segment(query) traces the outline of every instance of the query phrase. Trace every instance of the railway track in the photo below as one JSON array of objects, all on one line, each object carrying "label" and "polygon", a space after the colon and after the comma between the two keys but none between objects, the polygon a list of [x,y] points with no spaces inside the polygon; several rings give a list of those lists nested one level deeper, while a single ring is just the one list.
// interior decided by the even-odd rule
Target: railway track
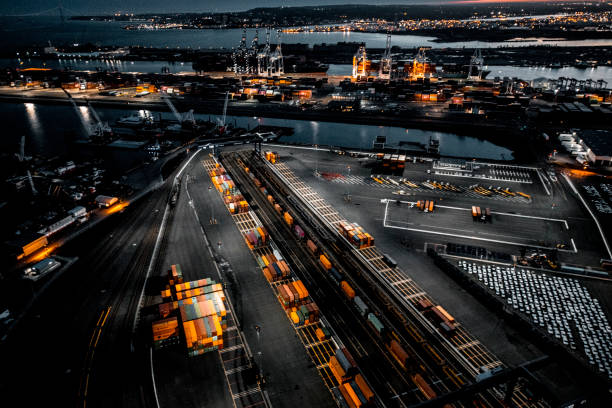
[{"label": "railway track", "polygon": [[[343,295],[337,290],[337,286],[330,281],[303,244],[296,243],[293,237],[292,232],[268,203],[253,186],[250,180],[242,171],[242,167],[236,160],[229,159],[222,162],[240,187],[241,191],[250,195],[257,208],[257,215],[273,237],[278,237],[275,241],[288,262],[294,271],[298,271],[299,276],[309,289],[310,293],[323,312],[328,311],[326,315],[334,330],[346,344],[357,359],[360,366],[365,369],[365,374],[378,392],[382,390],[389,396],[382,401],[389,403],[392,396],[398,394],[393,390],[398,389],[406,390],[410,389],[417,390],[404,373],[397,369],[380,343],[380,339],[374,336],[369,328],[363,324],[363,320],[349,305],[342,301]],[[399,405],[408,406],[422,400],[415,396],[407,393],[404,397],[405,401],[399,400]],[[329,300],[338,298],[338,302]],[[358,321],[359,325],[350,324]],[[383,360],[386,364],[382,365]]]}]

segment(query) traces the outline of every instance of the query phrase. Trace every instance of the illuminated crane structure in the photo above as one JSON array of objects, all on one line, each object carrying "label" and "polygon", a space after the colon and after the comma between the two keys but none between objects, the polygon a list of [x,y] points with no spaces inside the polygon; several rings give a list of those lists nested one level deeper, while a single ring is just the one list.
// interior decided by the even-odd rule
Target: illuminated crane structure
[{"label": "illuminated crane structure", "polygon": [[391,45],[391,34],[388,32],[386,40],[386,45],[384,53],[380,61],[379,70],[379,79],[386,80],[390,80],[392,75],[392,68]]},{"label": "illuminated crane structure", "polygon": [[424,78],[429,77],[436,73],[436,69],[435,64],[431,63],[426,54],[426,50],[431,49],[431,47],[420,47],[416,55],[411,64],[406,64],[403,71],[408,72],[408,78],[412,80],[413,79],[420,79]]},{"label": "illuminated crane structure", "polygon": [[251,73],[251,69],[249,59],[251,53],[246,44],[246,28],[243,28],[243,31],[240,44],[238,48],[234,50],[232,54],[233,66],[233,70],[235,74],[247,74]]},{"label": "illuminated crane structure", "polygon": [[367,59],[366,49],[364,45],[361,45],[356,53],[353,57],[352,77],[357,80],[363,79],[367,79],[369,73],[370,63]]},{"label": "illuminated crane structure", "polygon": [[470,63],[468,73],[468,79],[473,80],[481,80],[482,78],[484,59],[483,60],[481,49],[475,49],[474,53],[470,59]]},{"label": "illuminated crane structure", "polygon": [[266,29],[266,43],[260,51],[259,38],[257,29],[250,47],[246,46],[247,37],[245,28],[243,32],[239,47],[233,50],[232,56],[234,73],[247,75],[254,74],[265,77],[283,75],[284,73],[284,64],[281,45],[280,30],[278,32],[278,44],[273,52],[270,45],[270,38],[271,30]]},{"label": "illuminated crane structure", "polygon": [[270,30],[266,28],[266,40],[265,45],[263,49],[257,53],[257,74],[260,76],[270,76],[270,71],[269,60],[271,52],[270,41]]},{"label": "illuminated crane structure", "polygon": [[279,29],[277,32],[277,39],[278,43],[274,51],[270,55],[269,61],[270,71],[269,71],[271,76],[277,76],[284,75],[284,62],[282,53],[281,42],[281,32]]}]

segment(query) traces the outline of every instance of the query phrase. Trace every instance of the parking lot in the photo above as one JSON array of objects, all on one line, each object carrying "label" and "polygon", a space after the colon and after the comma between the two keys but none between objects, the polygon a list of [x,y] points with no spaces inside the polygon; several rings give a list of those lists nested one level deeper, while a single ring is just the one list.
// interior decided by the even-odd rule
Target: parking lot
[{"label": "parking lot", "polygon": [[500,181],[512,183],[532,184],[534,181],[539,179],[536,168],[521,166],[471,161],[466,161],[460,165],[451,166],[445,165],[445,161],[434,161],[432,165],[432,172],[435,174],[455,177],[459,177],[492,181]]},{"label": "parking lot", "polygon": [[399,206],[391,200],[386,203],[383,223],[385,227],[457,238],[464,238],[506,245],[547,249],[555,249],[565,252],[577,252],[566,220],[491,211],[491,221],[483,222],[474,220],[470,208],[465,208],[435,204],[433,212],[419,210],[413,201],[402,201]]},{"label": "parking lot", "polygon": [[582,187],[584,191],[583,192],[597,212],[603,214],[612,214],[612,184],[604,183],[588,185],[583,185]]},{"label": "parking lot", "polygon": [[456,264],[476,280],[489,289],[492,294],[505,300],[506,304],[525,317],[536,327],[588,361],[592,368],[612,380],[612,331],[608,320],[599,302],[578,279],[545,274],[529,268],[469,261],[458,259]]}]

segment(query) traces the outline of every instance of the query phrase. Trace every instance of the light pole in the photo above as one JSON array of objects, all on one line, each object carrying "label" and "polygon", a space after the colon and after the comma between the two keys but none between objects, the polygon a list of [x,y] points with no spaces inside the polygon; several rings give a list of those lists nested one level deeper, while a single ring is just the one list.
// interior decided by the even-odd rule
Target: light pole
[{"label": "light pole", "polygon": [[[210,198],[209,196],[209,203],[211,216],[210,217],[210,224],[215,224],[217,223],[214,215],[214,207],[211,196]],[[212,187],[213,186],[209,185],[209,193],[213,192],[212,191]],[[211,195],[210,193],[209,195]]]},{"label": "light pole", "polygon": [[351,202],[350,187],[350,177],[351,167],[349,164],[347,167],[348,174],[347,177],[347,184],[346,182],[347,188],[346,197],[346,201],[350,203]]},{"label": "light pole", "polygon": [[255,329],[257,337],[258,349],[257,355],[259,360],[258,364],[259,366],[259,382],[261,383],[265,382],[264,381],[263,360],[263,354],[261,350],[261,338],[262,334],[261,332],[261,328],[259,325],[255,325]]}]

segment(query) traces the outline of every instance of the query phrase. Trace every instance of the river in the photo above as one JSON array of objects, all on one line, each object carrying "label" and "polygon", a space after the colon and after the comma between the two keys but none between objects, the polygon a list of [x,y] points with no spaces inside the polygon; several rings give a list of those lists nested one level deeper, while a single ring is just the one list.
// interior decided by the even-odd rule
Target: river
[{"label": "river", "polygon": [[[15,58],[9,59],[0,59],[0,67],[44,67],[48,68],[93,71],[115,71],[131,73],[160,73],[163,68],[167,68],[170,73],[179,74],[194,74],[191,62],[144,61],[94,60],[75,58],[43,61],[39,59],[24,58],[20,59]],[[582,69],[571,67],[555,68],[508,66],[485,66],[485,70],[490,70],[489,79],[496,77],[516,77],[528,81],[540,78],[555,79],[561,77],[575,78],[579,80],[588,79],[596,80],[603,79],[612,85],[612,67],[604,66]],[[352,71],[352,64],[330,64],[327,75],[350,75]]]},{"label": "river", "polygon": [[[0,49],[4,46],[23,47],[34,45],[81,43],[91,43],[101,45],[155,47],[159,48],[228,49],[238,46],[241,36],[241,29],[171,30],[127,30],[121,29],[127,22],[107,21],[84,21],[68,20],[62,23],[58,17],[0,17],[0,36],[4,44],[0,43]],[[612,45],[612,39],[586,40],[573,41],[536,39],[529,41],[484,42],[480,41],[448,42],[433,42],[434,37],[410,35],[393,35],[392,45],[404,48],[414,48],[422,46],[430,46],[434,48],[475,48],[518,47],[533,45],[586,46],[603,45],[608,46]],[[386,33],[338,32],[327,33],[317,32],[314,33],[303,33],[283,34],[282,39],[283,43],[305,43],[309,44],[334,43],[345,41],[365,43],[368,48],[385,48]],[[255,29],[247,29],[247,40],[249,44],[255,33]],[[260,30],[260,39],[264,37],[263,30]]]},{"label": "river", "polygon": [[[257,124],[293,127],[294,131],[292,136],[283,137],[280,141],[288,143],[330,145],[357,149],[370,148],[376,136],[383,135],[387,137],[388,144],[397,145],[401,140],[428,144],[430,137],[440,139],[440,153],[448,156],[502,160],[509,160],[513,158],[511,150],[477,138],[449,133],[418,130],[395,127],[373,126],[311,121],[228,116],[227,122],[241,127],[252,128]],[[3,151],[17,151],[20,137],[26,134],[26,154],[43,154],[47,156],[62,155],[70,149],[65,137],[83,138],[84,132],[80,120],[72,107],[64,105],[47,105],[0,103],[0,123],[5,124],[4,135],[0,142],[0,146]],[[117,119],[129,113],[125,110],[100,108],[96,109],[103,121],[108,121],[110,125]],[[84,106],[80,111],[88,121],[92,116]],[[200,119],[215,119],[214,115],[194,115]],[[162,112],[162,118],[173,119],[170,113]]]}]

